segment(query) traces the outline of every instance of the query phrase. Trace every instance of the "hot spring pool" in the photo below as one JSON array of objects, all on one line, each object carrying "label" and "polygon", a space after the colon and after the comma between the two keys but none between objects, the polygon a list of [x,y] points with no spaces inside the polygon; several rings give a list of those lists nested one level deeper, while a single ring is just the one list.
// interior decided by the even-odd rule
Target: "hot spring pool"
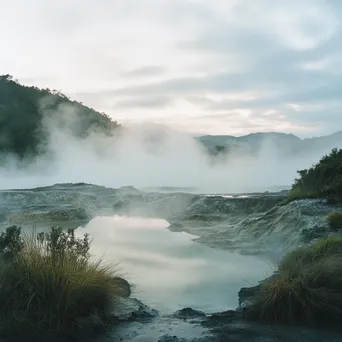
[{"label": "hot spring pool", "polygon": [[272,266],[266,261],[254,256],[249,256],[217,250],[199,244],[193,241],[194,236],[184,232],[180,233],[171,232],[167,228],[169,224],[165,220],[114,216],[112,217],[96,217],[85,226],[78,228],[77,233],[90,233],[93,240],[93,254],[97,257],[101,257],[106,261],[117,263],[118,273],[134,285],[133,294],[144,303],[164,313],[170,313],[185,307],[190,307],[208,313],[234,309],[238,306],[238,292],[241,287],[252,286],[272,273]]}]

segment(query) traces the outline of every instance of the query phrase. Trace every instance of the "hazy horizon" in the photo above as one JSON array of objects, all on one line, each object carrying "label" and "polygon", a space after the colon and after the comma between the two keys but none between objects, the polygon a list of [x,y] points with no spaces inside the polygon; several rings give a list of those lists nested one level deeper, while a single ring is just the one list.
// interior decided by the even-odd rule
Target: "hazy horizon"
[{"label": "hazy horizon", "polygon": [[25,166],[13,155],[7,155],[6,167],[0,169],[0,189],[29,188],[60,183],[74,183],[83,182],[117,188],[121,186],[150,187],[180,187],[195,188],[199,192],[212,193],[235,192],[247,192],[292,184],[298,169],[306,168],[317,162],[328,149],[307,151],[305,155],[282,156],[272,140],[265,139],[256,153],[252,155],[239,152],[230,154],[226,157],[217,157],[213,163],[205,148],[187,133],[152,124],[135,125],[112,137],[106,136],[98,132],[92,132],[84,139],[77,138],[71,129],[75,123],[75,116],[79,114],[73,104],[59,106],[54,114],[46,116],[44,124],[48,132],[47,154],[37,156],[31,164]]}]

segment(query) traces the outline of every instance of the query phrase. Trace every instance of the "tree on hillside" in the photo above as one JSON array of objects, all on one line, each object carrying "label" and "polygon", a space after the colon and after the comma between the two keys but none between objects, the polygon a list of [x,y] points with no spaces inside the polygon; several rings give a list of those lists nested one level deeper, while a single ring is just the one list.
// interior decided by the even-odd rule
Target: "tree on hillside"
[{"label": "tree on hillside", "polygon": [[296,179],[292,187],[290,194],[290,199],[314,197],[335,197],[342,198],[342,149],[334,149],[328,154],[321,158],[321,160],[310,168],[298,171],[300,177]]}]

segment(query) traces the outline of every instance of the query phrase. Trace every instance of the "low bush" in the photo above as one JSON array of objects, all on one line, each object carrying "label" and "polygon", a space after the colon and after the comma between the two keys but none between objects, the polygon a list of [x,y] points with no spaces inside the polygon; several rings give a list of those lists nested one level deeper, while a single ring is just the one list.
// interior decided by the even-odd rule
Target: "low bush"
[{"label": "low bush", "polygon": [[322,323],[335,324],[339,324],[342,317],[342,237],[338,236],[323,239],[308,247],[301,248],[287,255],[280,264],[278,274],[262,284],[253,306],[250,311],[250,315],[256,318],[272,322],[281,323],[293,323],[318,324]]},{"label": "low bush", "polygon": [[331,229],[336,230],[337,230],[342,228],[342,212],[332,212],[328,214],[328,223]]},{"label": "low bush", "polygon": [[0,261],[0,317],[9,336],[31,338],[37,341],[49,341],[75,339],[79,338],[84,339],[89,333],[105,327],[109,316],[112,300],[120,291],[117,284],[113,279],[115,275],[112,267],[105,266],[100,262],[91,262],[89,253],[90,241],[87,234],[83,239],[76,238],[72,230],[66,232],[56,226],[46,233],[23,235],[19,227],[11,226],[0,237],[1,256]]}]

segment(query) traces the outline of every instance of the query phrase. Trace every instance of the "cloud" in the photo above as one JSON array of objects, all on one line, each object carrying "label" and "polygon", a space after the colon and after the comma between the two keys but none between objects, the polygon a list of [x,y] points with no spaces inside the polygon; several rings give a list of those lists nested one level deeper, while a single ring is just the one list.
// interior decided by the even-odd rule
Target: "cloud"
[{"label": "cloud", "polygon": [[[7,13],[0,24],[0,30],[7,34],[0,37],[0,43],[4,48],[0,56],[0,73],[11,73],[17,78],[39,86],[60,89],[65,93],[99,110],[107,112],[118,120],[123,118],[133,121],[151,121],[180,127],[192,131],[196,130],[232,134],[242,131],[248,133],[254,130],[285,129],[301,134],[329,133],[342,125],[338,114],[342,109],[340,98],[342,69],[341,24],[342,6],[338,0],[290,0],[281,3],[269,0],[173,0],[152,0],[113,2],[102,0],[95,2],[91,0],[68,2],[64,0],[54,3],[38,0],[31,1],[17,0],[7,2],[0,0]],[[224,127],[215,115],[223,115],[222,119],[231,112],[237,112],[231,124]],[[275,111],[280,117],[263,114]],[[242,113],[248,110],[250,114],[246,119]]]},{"label": "cloud", "polygon": [[114,106],[118,109],[133,108],[146,108],[154,109],[152,108],[159,109],[165,107],[171,103],[172,99],[168,97],[164,96],[157,96],[153,97],[143,97],[134,99],[122,100],[124,101],[120,101]]},{"label": "cloud", "polygon": [[147,66],[137,69],[136,69],[129,71],[123,72],[122,75],[124,77],[140,77],[157,76],[162,74],[165,72],[165,68],[164,67],[156,66]]}]

